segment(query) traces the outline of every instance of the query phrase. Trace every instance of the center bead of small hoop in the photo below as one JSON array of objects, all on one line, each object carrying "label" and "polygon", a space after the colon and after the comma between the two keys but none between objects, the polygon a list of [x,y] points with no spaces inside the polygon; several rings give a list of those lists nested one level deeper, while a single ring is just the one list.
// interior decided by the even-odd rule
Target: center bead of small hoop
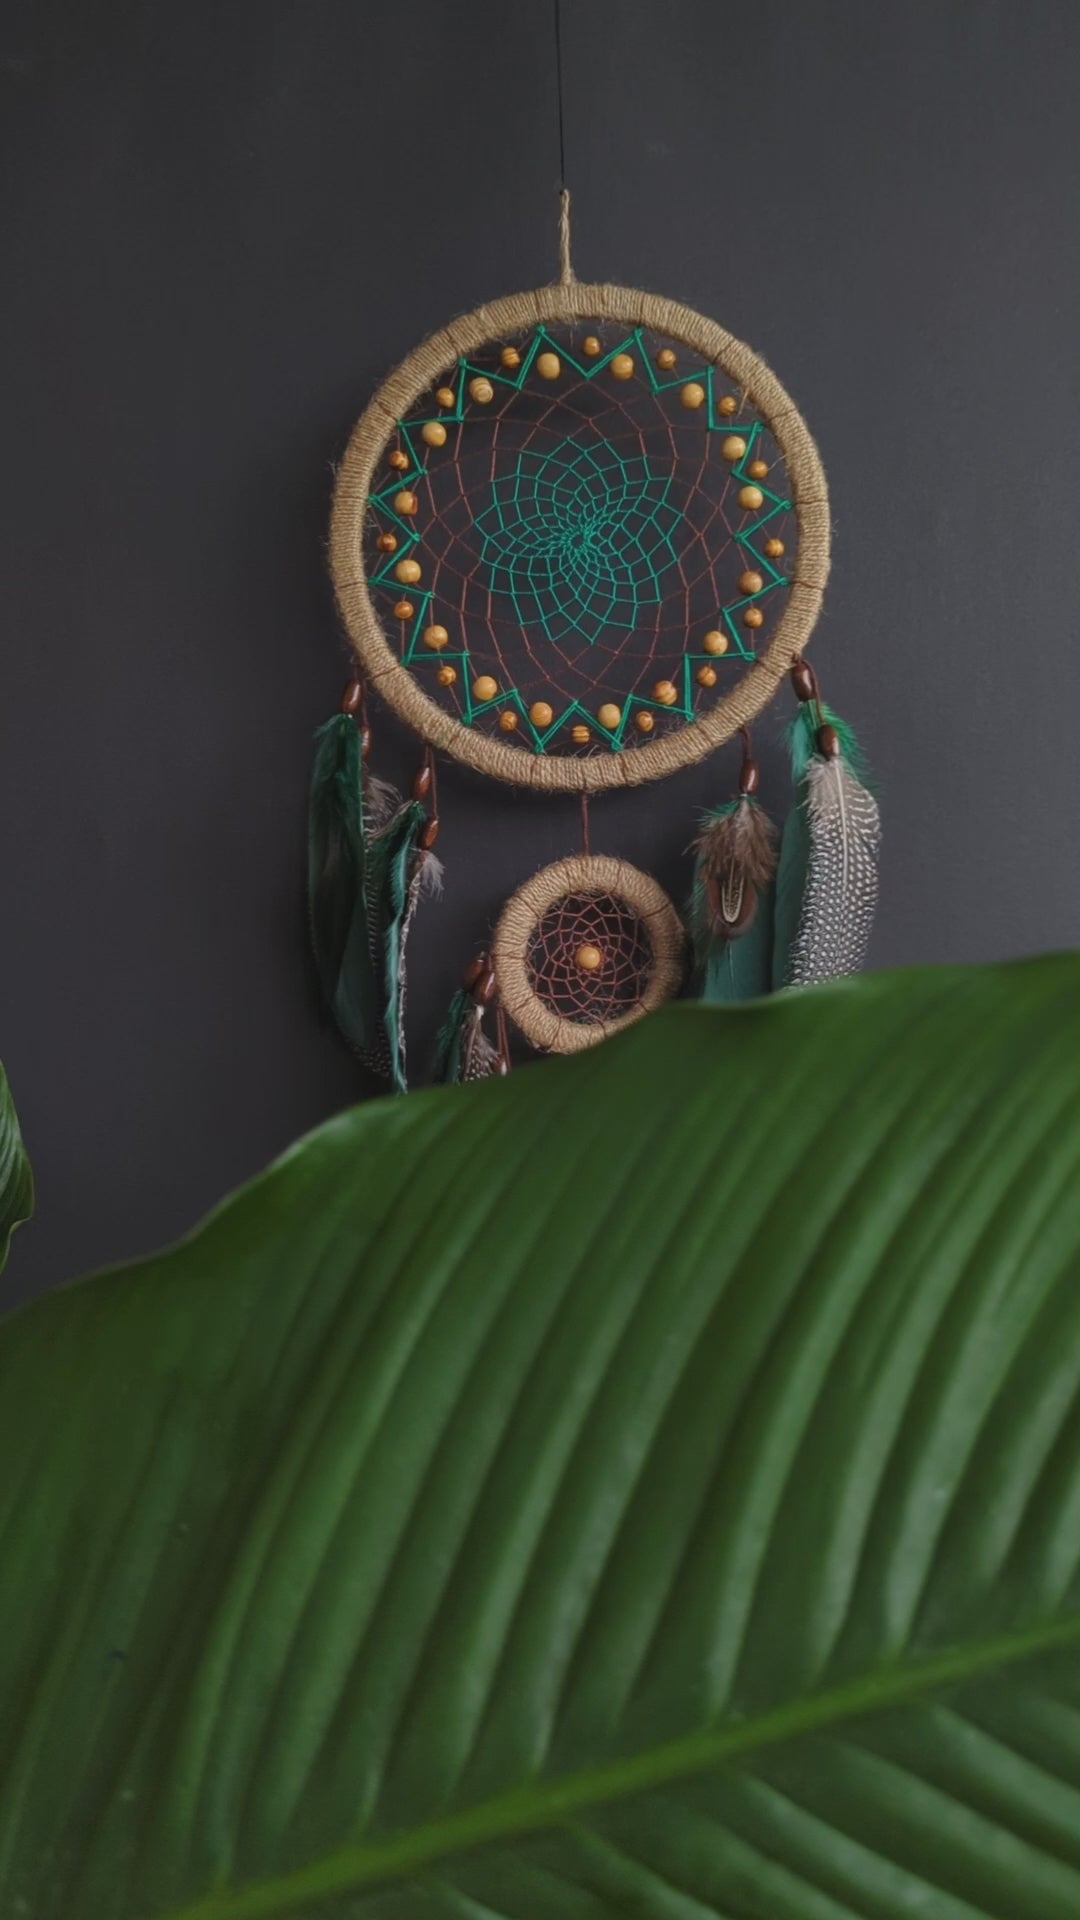
[{"label": "center bead of small hoop", "polygon": [[576,955],[576,963],[585,973],[593,973],[599,971],[603,964],[603,951],[599,946],[589,943],[585,943],[578,948]]}]

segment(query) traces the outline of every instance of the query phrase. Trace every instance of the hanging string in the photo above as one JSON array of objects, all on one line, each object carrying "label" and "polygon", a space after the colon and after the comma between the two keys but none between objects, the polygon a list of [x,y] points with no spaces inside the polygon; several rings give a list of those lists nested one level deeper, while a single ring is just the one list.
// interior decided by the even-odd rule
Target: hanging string
[{"label": "hanging string", "polygon": [[566,183],[565,134],[561,17],[561,0],[554,0],[554,34],[559,152],[559,194],[560,204],[558,228],[559,256],[559,285],[573,284],[576,278],[571,261],[570,220],[570,193]]},{"label": "hanging string", "polygon": [[582,849],[585,856],[589,856],[590,852],[589,811],[589,795],[587,790],[583,790],[581,794],[581,815]]}]

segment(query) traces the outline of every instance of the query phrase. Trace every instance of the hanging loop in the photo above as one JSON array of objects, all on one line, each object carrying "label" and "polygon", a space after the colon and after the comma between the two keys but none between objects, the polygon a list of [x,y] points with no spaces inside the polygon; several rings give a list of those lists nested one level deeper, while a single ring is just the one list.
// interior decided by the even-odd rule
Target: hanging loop
[{"label": "hanging loop", "polygon": [[560,267],[558,284],[565,286],[572,284],[577,280],[571,262],[571,243],[570,214],[571,196],[568,188],[563,187],[560,191],[560,206],[558,228]]}]

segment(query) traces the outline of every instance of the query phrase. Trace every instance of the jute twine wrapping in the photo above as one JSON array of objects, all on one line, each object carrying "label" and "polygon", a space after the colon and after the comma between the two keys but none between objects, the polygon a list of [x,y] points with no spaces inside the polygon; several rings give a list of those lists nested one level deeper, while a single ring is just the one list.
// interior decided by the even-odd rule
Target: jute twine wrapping
[{"label": "jute twine wrapping", "polygon": [[[714,322],[668,299],[619,286],[583,284],[571,279],[531,292],[511,296],[481,307],[430,337],[386,380],[355,427],[337,477],[331,525],[331,566],[339,608],[363,673],[386,701],[425,741],[484,774],[517,785],[563,792],[642,784],[698,762],[753,719],[769,701],[793,660],[804,651],[819,613],[829,570],[830,529],[826,481],[816,446],[794,403],[761,358]],[[363,543],[369,492],[384,449],[401,418],[461,356],[473,356],[482,346],[536,326],[589,319],[639,326],[676,341],[717,366],[770,426],[787,467],[798,528],[797,568],[785,610],[769,645],[730,691],[690,724],[639,747],[580,758],[533,754],[470,728],[441,708],[401,663],[384,634],[366,583]]]},{"label": "jute twine wrapping", "polygon": [[[661,1006],[677,992],[682,982],[684,939],[683,928],[671,900],[654,879],[616,857],[580,854],[547,866],[524,883],[505,904],[494,936],[493,957],[500,996],[506,1012],[532,1044],[545,1052],[567,1053],[582,1050],[619,1031]],[[546,913],[565,897],[582,892],[610,894],[633,910],[645,924],[653,959],[637,1005],[626,1012],[594,1024],[579,1023],[558,1014],[538,994],[528,972],[528,954],[534,932]]]}]

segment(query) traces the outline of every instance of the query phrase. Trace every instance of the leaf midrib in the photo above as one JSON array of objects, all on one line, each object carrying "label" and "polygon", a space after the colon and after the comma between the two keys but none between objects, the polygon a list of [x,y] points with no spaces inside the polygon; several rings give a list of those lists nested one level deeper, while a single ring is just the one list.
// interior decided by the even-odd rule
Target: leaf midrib
[{"label": "leaf midrib", "polygon": [[923,1660],[865,1673],[839,1687],[806,1695],[751,1719],[702,1731],[557,1780],[539,1780],[414,1829],[379,1841],[345,1846],[296,1871],[233,1890],[221,1888],[191,1904],[155,1915],[155,1920],[265,1920],[271,1916],[295,1916],[311,1904],[413,1876],[419,1870],[488,1843],[505,1842],[549,1828],[596,1807],[711,1770],[717,1764],[868,1713],[913,1701],[938,1689],[1008,1667],[1080,1640],[1080,1615],[1072,1614],[1019,1631],[948,1650]]}]

